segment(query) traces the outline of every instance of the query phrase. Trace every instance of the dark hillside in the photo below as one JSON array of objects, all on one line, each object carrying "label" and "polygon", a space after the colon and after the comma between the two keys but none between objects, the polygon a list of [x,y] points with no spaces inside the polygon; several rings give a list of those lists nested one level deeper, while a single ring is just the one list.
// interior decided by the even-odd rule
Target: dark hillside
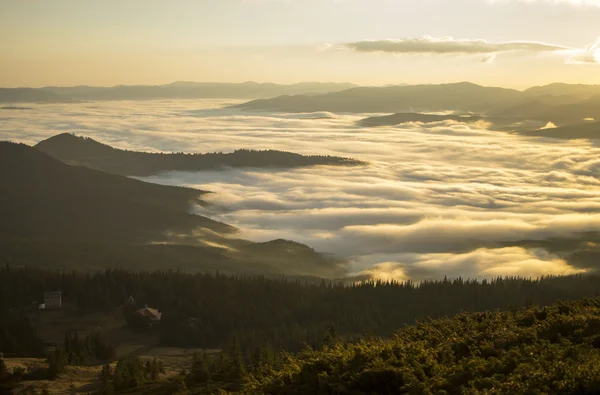
[{"label": "dark hillside", "polygon": [[161,186],[85,168],[67,165],[29,146],[0,141],[0,178],[1,182],[0,205],[0,233],[4,240],[39,240],[137,242],[159,240],[168,229],[190,229],[202,227],[218,232],[233,232],[232,227],[204,217],[188,214],[191,202],[200,202],[199,197],[203,192],[186,188]]},{"label": "dark hillside", "polygon": [[382,116],[374,116],[363,119],[358,122],[359,126],[367,127],[390,126],[398,125],[404,123],[410,123],[414,122],[429,123],[446,121],[448,120],[460,122],[476,122],[485,118],[479,116],[461,115],[451,114],[447,115],[427,114],[419,113],[397,113],[392,115]]},{"label": "dark hillside", "polygon": [[575,124],[570,124],[553,128],[549,128],[523,132],[519,133],[532,136],[546,137],[562,139],[595,139],[600,138],[600,122],[582,122]]},{"label": "dark hillside", "polygon": [[[150,269],[178,268],[189,271],[220,271],[228,273],[255,273],[283,275],[317,275],[327,277],[341,276],[344,272],[344,264],[337,259],[323,255],[303,245],[287,241],[267,244],[268,248],[252,247],[253,243],[235,238],[236,228],[189,212],[192,203],[204,204],[200,199],[204,192],[188,188],[157,185],[117,175],[63,163],[34,148],[20,144],[0,142],[0,248],[3,252],[0,263],[57,269],[74,268],[85,271],[109,268]],[[84,140],[85,145],[102,150],[111,148],[95,142]]]},{"label": "dark hillside", "polygon": [[269,150],[260,151],[252,150],[238,150],[232,153],[217,153],[195,154],[173,153],[155,153],[120,150],[98,142],[90,138],[80,137],[67,133],[63,133],[38,143],[35,147],[53,157],[65,162],[122,175],[135,176],[147,176],[168,171],[189,171],[212,170],[227,167],[289,168],[319,165],[358,165],[363,163],[352,159],[328,156],[305,156],[288,152]]}]

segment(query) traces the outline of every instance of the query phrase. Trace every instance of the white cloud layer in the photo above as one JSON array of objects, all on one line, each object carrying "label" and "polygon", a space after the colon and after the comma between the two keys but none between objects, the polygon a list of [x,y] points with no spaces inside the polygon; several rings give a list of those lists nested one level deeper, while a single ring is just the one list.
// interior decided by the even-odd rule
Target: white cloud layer
[{"label": "white cloud layer", "polygon": [[517,42],[491,43],[485,40],[461,39],[457,39],[450,37],[434,38],[436,37],[425,36],[427,37],[415,38],[390,39],[382,40],[362,41],[345,44],[347,47],[359,52],[383,52],[401,54],[493,54],[505,52],[519,52],[534,53],[560,51],[570,49],[562,46],[527,41]]},{"label": "white cloud layer", "polygon": [[[600,64],[600,38],[584,48],[579,49],[556,45],[530,41],[494,43],[479,39],[457,39],[450,37],[434,38],[436,37],[424,36],[426,37],[377,40],[367,40],[343,44],[341,48],[349,49],[353,51],[366,53],[375,52],[402,55],[481,55],[480,61],[484,63],[494,63],[499,55],[508,53],[521,54],[531,54],[556,53],[565,57],[567,64]],[[341,47],[329,46],[327,48],[339,48]]]},{"label": "white cloud layer", "polygon": [[88,136],[117,147],[138,150],[199,152],[232,150],[237,148],[276,149],[303,153],[341,155],[369,161],[369,166],[350,168],[327,167],[280,170],[239,169],[218,172],[172,173],[149,177],[150,181],[169,184],[188,185],[217,192],[209,197],[216,206],[210,209],[195,209],[240,228],[244,236],[257,241],[284,238],[303,242],[320,251],[332,252],[350,259],[349,274],[368,274],[379,278],[420,279],[441,278],[445,275],[486,278],[504,274],[529,276],[575,273],[583,270],[569,265],[563,258],[568,250],[549,252],[539,245],[526,246],[522,241],[542,242],[546,240],[576,238],[584,232],[600,232],[600,148],[595,142],[555,140],[517,136],[485,129],[485,125],[450,122],[404,124],[396,127],[359,129],[355,123],[365,115],[245,113],[218,107],[232,103],[227,101],[133,101],[29,105],[24,110],[0,110],[0,138],[33,144],[45,138],[66,131]]}]

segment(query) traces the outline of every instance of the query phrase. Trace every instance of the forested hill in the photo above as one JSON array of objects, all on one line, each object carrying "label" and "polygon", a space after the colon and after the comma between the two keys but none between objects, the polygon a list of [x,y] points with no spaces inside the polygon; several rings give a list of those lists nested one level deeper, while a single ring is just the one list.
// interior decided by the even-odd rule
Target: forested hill
[{"label": "forested hill", "polygon": [[342,276],[346,269],[337,258],[325,256],[307,247],[297,249],[297,243],[286,241],[268,244],[268,249],[237,238],[235,227],[189,212],[193,202],[202,205],[201,195],[205,192],[193,189],[158,185],[83,167],[66,164],[26,145],[0,141],[0,264],[23,265],[56,269],[75,268],[86,271],[106,268],[153,269],[177,268],[193,271],[203,270],[231,273],[254,273],[282,275],[312,275],[326,277]]},{"label": "forested hill", "polygon": [[324,394],[354,395],[367,394],[460,394],[468,393],[537,394],[596,394],[600,392],[600,300],[596,298],[567,303],[560,302],[548,307],[534,307],[505,313],[493,312],[462,314],[456,317],[429,321],[400,330],[392,340],[366,340],[346,345],[335,341],[318,351],[309,350],[296,357],[287,358],[280,366],[263,369],[247,378],[243,393],[279,395]]},{"label": "forested hill", "polygon": [[106,241],[117,242],[150,241],[169,229],[191,229],[200,227],[221,233],[233,232],[234,228],[201,216],[193,215],[188,212],[191,202],[201,203],[200,197],[204,192],[187,188],[157,185],[81,167],[65,164],[27,145],[4,142],[0,142],[0,177],[1,183],[0,204],[0,233],[5,240]]},{"label": "forested hill", "polygon": [[161,310],[160,341],[162,345],[204,349],[225,349],[224,353],[207,360],[196,359],[189,372],[158,382],[134,381],[128,394],[173,394],[172,384],[184,381],[191,394],[215,394],[221,388],[233,393],[262,394],[330,394],[355,395],[365,394],[560,393],[598,393],[600,386],[600,299],[578,299],[599,296],[600,275],[581,275],[538,279],[500,278],[490,281],[446,280],[422,283],[368,282],[347,286],[325,282],[318,283],[213,274],[188,274],[174,271],[136,272],[112,270],[90,274],[37,270],[29,268],[0,267],[0,352],[31,356],[42,352],[31,348],[36,343],[35,324],[8,313],[26,309],[48,289],[60,289],[67,300],[79,309],[82,317],[89,313],[118,309],[132,295],[139,306],[147,304]]},{"label": "forested hill", "polygon": [[229,167],[282,168],[289,168],[319,165],[351,166],[363,163],[353,159],[329,156],[308,156],[287,152],[271,150],[238,150],[232,153],[213,153],[197,154],[136,152],[117,149],[101,143],[89,138],[76,136],[68,133],[63,133],[40,142],[35,147],[53,157],[65,162],[118,174],[132,176],[147,176],[166,171],[188,171],[211,170]]}]

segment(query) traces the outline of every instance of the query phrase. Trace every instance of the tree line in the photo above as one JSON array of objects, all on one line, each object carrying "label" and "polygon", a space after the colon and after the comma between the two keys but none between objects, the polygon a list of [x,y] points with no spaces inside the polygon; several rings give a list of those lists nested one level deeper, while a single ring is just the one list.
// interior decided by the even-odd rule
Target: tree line
[{"label": "tree line", "polygon": [[1,267],[0,275],[0,352],[15,352],[21,355],[35,355],[39,344],[35,340],[35,329],[26,314],[20,312],[42,298],[45,291],[58,289],[83,312],[106,311],[125,306],[127,299],[133,297],[140,306],[146,304],[161,311],[160,340],[163,345],[205,348],[225,348],[234,336],[240,344],[244,355],[250,355],[255,348],[267,342],[273,349],[295,352],[308,346],[319,346],[330,328],[334,327],[342,338],[352,340],[367,336],[391,337],[400,327],[430,318],[454,315],[461,312],[485,311],[533,304],[547,305],[559,300],[569,300],[600,295],[600,275],[580,275],[534,279],[514,278],[499,278],[489,281],[475,281],[458,278],[419,283],[387,281],[370,281],[349,285],[327,281],[320,282],[269,278],[258,276],[234,276],[206,273],[192,274],[174,271],[136,272],[109,270],[93,273],[81,273],[74,271],[47,271],[29,268]]}]

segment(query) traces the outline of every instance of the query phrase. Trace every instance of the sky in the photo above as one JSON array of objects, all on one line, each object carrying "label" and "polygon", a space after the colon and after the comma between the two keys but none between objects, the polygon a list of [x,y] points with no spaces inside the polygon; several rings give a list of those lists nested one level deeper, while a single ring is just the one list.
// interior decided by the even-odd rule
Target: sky
[{"label": "sky", "polygon": [[249,81],[291,83],[303,81],[332,81],[371,85],[456,82],[466,80],[481,84],[521,88],[555,82],[600,84],[600,0],[184,0],[0,0],[0,87],[62,85],[162,84],[180,80],[235,82]]}]

